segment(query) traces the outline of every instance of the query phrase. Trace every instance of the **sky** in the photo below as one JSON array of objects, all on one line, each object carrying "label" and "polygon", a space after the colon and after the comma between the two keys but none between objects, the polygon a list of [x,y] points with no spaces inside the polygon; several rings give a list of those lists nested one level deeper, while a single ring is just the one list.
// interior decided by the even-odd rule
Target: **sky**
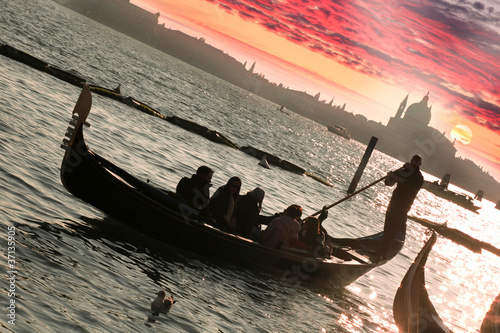
[{"label": "sky", "polygon": [[161,12],[160,23],[195,37],[204,37],[207,43],[224,51],[249,67],[256,61],[255,72],[261,73],[270,81],[315,95],[320,91],[320,99],[328,102],[333,98],[336,105],[347,104],[346,110],[385,124],[394,116],[401,101],[409,94],[408,105],[420,101],[429,91],[429,103],[432,107],[431,126],[445,133],[449,139],[461,134],[464,127],[471,129],[465,139],[456,141],[457,155],[472,160],[500,181],[500,0],[471,1],[467,0],[398,1],[388,0],[341,0],[335,1],[293,0],[131,0],[131,2],[153,12]]}]

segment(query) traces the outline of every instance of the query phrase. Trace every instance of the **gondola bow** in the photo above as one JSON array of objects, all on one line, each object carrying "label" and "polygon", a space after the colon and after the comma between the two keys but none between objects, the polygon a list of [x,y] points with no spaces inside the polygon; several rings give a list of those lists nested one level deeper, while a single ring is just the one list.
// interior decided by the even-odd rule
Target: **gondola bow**
[{"label": "gondola bow", "polygon": [[394,299],[393,307],[394,319],[401,333],[430,333],[451,332],[445,325],[435,309],[429,298],[425,283],[424,269],[429,254],[436,240],[436,235],[434,231],[429,238],[404,277]]}]

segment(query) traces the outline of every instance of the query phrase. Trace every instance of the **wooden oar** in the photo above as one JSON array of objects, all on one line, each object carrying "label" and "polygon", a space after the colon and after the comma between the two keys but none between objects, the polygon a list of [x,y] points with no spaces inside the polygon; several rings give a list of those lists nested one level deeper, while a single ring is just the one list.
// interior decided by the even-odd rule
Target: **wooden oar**
[{"label": "wooden oar", "polygon": [[[352,197],[369,188],[384,180],[387,176],[385,176],[381,178],[358,190],[340,200],[324,208],[325,209],[327,210],[347,200]],[[323,210],[324,209],[320,210],[311,215],[311,216],[315,216],[319,214],[323,211]]]},{"label": "wooden oar", "polygon": [[500,249],[497,248],[490,244],[476,239],[470,236],[459,230],[452,228],[447,227],[446,225],[433,222],[420,218],[412,216],[408,216],[408,218],[424,226],[432,229],[439,233],[440,235],[453,241],[458,244],[463,246],[476,253],[481,253],[483,249],[500,256]]}]

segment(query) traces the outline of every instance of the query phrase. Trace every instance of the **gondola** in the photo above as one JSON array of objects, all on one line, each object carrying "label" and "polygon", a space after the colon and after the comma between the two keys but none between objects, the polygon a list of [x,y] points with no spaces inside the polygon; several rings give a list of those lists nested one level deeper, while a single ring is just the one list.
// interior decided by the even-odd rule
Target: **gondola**
[{"label": "gondola", "polygon": [[480,333],[500,333],[500,293],[492,303],[489,310],[485,316],[480,329]]},{"label": "gondola", "polygon": [[447,189],[443,187],[436,181],[435,182],[425,181],[423,187],[426,190],[444,199],[452,202],[456,204],[473,212],[478,213],[478,211],[482,207],[475,205],[473,198],[464,194],[457,193]]},{"label": "gondola", "polygon": [[402,280],[401,284],[397,291],[393,304],[393,309],[394,319],[400,333],[419,333],[430,332],[434,333],[447,332],[451,332],[445,325],[432,304],[425,286],[425,281],[424,270],[426,261],[431,250],[436,240],[436,235],[434,231],[429,238]]},{"label": "gondola", "polygon": [[373,254],[379,246],[382,233],[353,239],[332,239],[332,255],[324,256],[298,249],[290,248],[277,250],[265,247],[257,242],[222,231],[214,227],[212,219],[202,216],[177,198],[175,193],[159,189],[133,176],[88,148],[83,135],[84,126],[91,107],[92,100],[90,91],[85,84],[73,112],[73,117],[62,145],[65,151],[60,172],[62,184],[70,193],[100,210],[109,216],[136,229],[140,232],[165,243],[204,255],[227,259],[229,262],[279,271],[283,279],[300,282],[319,281],[338,287],[346,286],[376,267],[382,265],[399,253],[404,243],[404,232],[397,241],[393,241],[386,258],[378,261]]}]

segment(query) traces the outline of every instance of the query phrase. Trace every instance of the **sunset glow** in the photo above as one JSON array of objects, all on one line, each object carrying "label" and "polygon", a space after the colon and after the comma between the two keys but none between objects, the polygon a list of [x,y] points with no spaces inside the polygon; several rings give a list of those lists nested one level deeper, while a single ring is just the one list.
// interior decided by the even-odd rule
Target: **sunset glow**
[{"label": "sunset glow", "polygon": [[132,2],[154,12],[160,12],[167,27],[206,38],[207,43],[221,49],[241,62],[256,63],[256,71],[265,75],[269,80],[314,95],[320,91],[323,100],[334,98],[337,105],[347,103],[347,110],[385,124],[393,116],[403,98],[409,93],[410,103],[417,102],[429,91],[429,102],[432,106],[431,126],[449,134],[458,125],[468,126],[475,135],[469,145],[457,145],[458,155],[471,159],[500,181],[500,9],[488,1],[470,2],[446,0],[438,1],[324,1],[312,0],[304,2],[280,0],[136,0]]},{"label": "sunset glow", "polygon": [[464,125],[457,125],[451,130],[450,135],[451,139],[457,142],[459,142],[465,145],[469,144],[472,140],[472,132],[469,127],[468,127]]}]

